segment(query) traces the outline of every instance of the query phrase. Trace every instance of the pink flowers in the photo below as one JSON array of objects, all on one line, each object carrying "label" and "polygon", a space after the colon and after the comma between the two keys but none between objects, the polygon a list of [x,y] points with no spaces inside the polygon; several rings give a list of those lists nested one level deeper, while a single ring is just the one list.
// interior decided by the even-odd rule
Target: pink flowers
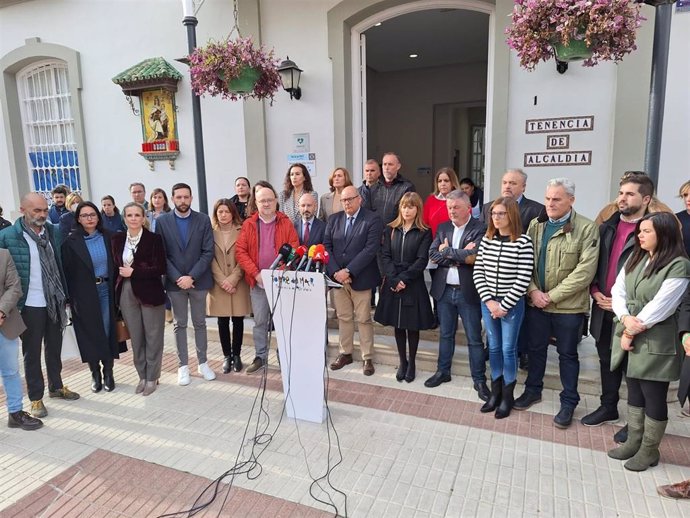
[{"label": "pink flowers", "polygon": [[512,22],[505,30],[508,45],[517,52],[521,66],[532,71],[540,61],[546,61],[553,56],[553,44],[558,42],[568,47],[571,39],[584,40],[587,46],[592,52],[592,57],[583,61],[583,66],[595,66],[600,60],[619,62],[628,54],[637,48],[635,44],[636,30],[645,18],[640,15],[640,5],[626,0],[515,0],[515,5],[511,16]]},{"label": "pink flowers", "polygon": [[[280,75],[277,70],[278,61],[274,56],[273,50],[266,51],[264,47],[255,48],[250,37],[220,42],[209,42],[205,47],[197,47],[189,57],[190,62],[191,84],[193,92],[199,96],[207,94],[233,100],[252,98],[261,99],[270,98],[272,103],[275,92],[281,87]],[[228,82],[239,77],[244,67],[257,68],[260,72],[260,76],[251,92],[245,93],[238,93],[228,90]]]}]

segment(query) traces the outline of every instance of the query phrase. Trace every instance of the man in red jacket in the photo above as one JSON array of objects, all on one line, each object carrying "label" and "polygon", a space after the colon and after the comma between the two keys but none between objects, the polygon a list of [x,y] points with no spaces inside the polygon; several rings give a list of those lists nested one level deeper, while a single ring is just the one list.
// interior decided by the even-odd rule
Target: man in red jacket
[{"label": "man in red jacket", "polygon": [[268,332],[270,324],[270,307],[261,276],[261,270],[269,268],[282,245],[287,243],[294,248],[299,246],[298,235],[291,220],[284,214],[276,210],[276,194],[273,188],[264,187],[256,193],[256,202],[258,210],[244,222],[236,244],[236,259],[245,273],[245,278],[250,287],[250,294],[254,320],[253,337],[256,354],[254,361],[245,371],[250,374],[266,366],[268,353]]}]

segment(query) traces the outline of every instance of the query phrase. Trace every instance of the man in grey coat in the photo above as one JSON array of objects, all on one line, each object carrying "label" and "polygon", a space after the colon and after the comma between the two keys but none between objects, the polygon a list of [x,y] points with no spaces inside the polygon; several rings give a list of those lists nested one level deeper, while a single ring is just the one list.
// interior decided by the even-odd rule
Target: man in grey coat
[{"label": "man in grey coat", "polygon": [[172,200],[175,207],[173,211],[160,216],[157,221],[156,232],[162,236],[166,251],[167,269],[165,287],[172,304],[174,323],[174,332],[179,360],[178,377],[178,384],[184,386],[190,384],[190,373],[188,365],[187,331],[188,313],[190,309],[195,333],[195,341],[198,364],[198,372],[208,381],[215,379],[216,375],[207,363],[206,295],[213,283],[210,265],[214,255],[214,243],[211,225],[208,216],[191,209],[192,195],[190,185],[179,183],[172,187]]}]

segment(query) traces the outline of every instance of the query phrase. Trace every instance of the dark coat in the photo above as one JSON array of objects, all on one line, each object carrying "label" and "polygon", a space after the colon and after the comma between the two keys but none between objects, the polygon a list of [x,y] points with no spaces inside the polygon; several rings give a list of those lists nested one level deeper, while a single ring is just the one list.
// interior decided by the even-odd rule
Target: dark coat
[{"label": "dark coat", "polygon": [[[465,229],[458,249],[449,247],[440,252],[439,247],[447,238],[449,243],[453,242],[454,224],[450,221],[442,223],[438,226],[436,235],[429,250],[429,258],[439,265],[433,279],[430,293],[436,300],[440,300],[446,288],[446,280],[449,267],[457,266],[459,275],[460,287],[463,296],[468,303],[480,304],[480,298],[474,284],[473,277],[473,267],[474,261],[470,259],[470,265],[466,262],[468,258],[476,255],[483,236],[486,232],[486,227],[478,220],[470,217]],[[475,248],[471,250],[463,249],[471,242],[475,242]]]},{"label": "dark coat", "polygon": [[[383,325],[389,325],[401,329],[415,330],[430,329],[434,326],[434,318],[429,297],[424,278],[424,271],[428,262],[428,252],[433,239],[429,229],[423,231],[414,227],[404,235],[400,227],[393,229],[386,227],[380,255],[384,278],[375,314],[375,320]],[[400,292],[391,291],[401,281],[407,286]]]},{"label": "dark coat", "polygon": [[111,358],[119,358],[119,347],[116,341],[116,318],[114,288],[115,269],[111,254],[111,234],[107,231],[103,231],[104,243],[106,248],[108,260],[108,285],[110,308],[110,326],[109,339],[106,335],[102,317],[93,264],[84,239],[84,233],[80,230],[76,230],[65,239],[62,245],[62,262],[67,283],[73,324],[81,356],[83,362],[96,362]]},{"label": "dark coat", "polygon": [[331,277],[338,271],[344,268],[349,268],[352,279],[351,289],[358,291],[372,289],[380,283],[380,275],[377,263],[377,254],[381,246],[381,241],[383,225],[379,216],[362,207],[347,238],[344,234],[347,215],[345,211],[338,212],[330,216],[327,225],[323,244],[330,255],[327,271]]},{"label": "dark coat", "polygon": [[[543,204],[527,198],[523,195],[519,203],[520,216],[523,229],[523,233],[526,233],[530,223],[533,219],[545,214],[545,208]],[[493,201],[491,201],[484,204],[479,220],[486,225],[491,217],[490,212]]]},{"label": "dark coat", "polygon": [[13,224],[9,221],[1,217],[0,218],[0,230],[1,230],[8,227],[12,225]]},{"label": "dark coat", "polygon": [[303,224],[301,219],[293,224],[298,236],[300,245],[303,245],[308,247],[319,244],[323,244],[326,228],[326,224],[322,219],[314,217],[310,228],[309,239],[307,243],[304,242],[302,233],[303,229]]},{"label": "dark coat", "polygon": [[75,214],[70,211],[63,213],[60,218],[59,225],[59,229],[64,239],[72,232],[75,230],[76,226]]},{"label": "dark coat", "polygon": [[[677,328],[681,342],[684,334],[690,332],[690,286],[680,304],[677,315]],[[679,401],[682,407],[690,394],[690,360],[686,354],[684,359],[681,371],[680,380],[677,394]]]},{"label": "dark coat", "polygon": [[410,192],[415,192],[415,185],[398,173],[390,186],[386,186],[383,174],[376,183],[371,186],[366,202],[365,208],[377,213],[385,225],[393,221],[398,215],[398,207],[400,200],[405,193]]},{"label": "dark coat", "polygon": [[[153,233],[144,228],[136,251],[134,255],[133,272],[130,278],[133,293],[141,305],[148,306],[158,306],[165,303],[165,293],[161,279],[166,272],[166,257],[162,237]],[[122,257],[126,239],[126,233],[116,233],[111,238],[111,249],[116,271],[115,289],[116,293],[116,300],[119,305],[122,288],[125,279],[117,274],[118,268],[124,265]]]},{"label": "dark coat", "polygon": [[194,280],[194,290],[209,290],[213,284],[211,265],[214,255],[214,243],[212,229],[208,215],[191,210],[188,234],[188,241],[186,247],[181,242],[174,211],[163,214],[157,219],[156,233],[162,236],[165,247],[167,261],[165,286],[167,291],[181,291],[175,282],[182,276],[191,276]]},{"label": "dark coat", "polygon": [[[605,286],[608,269],[611,250],[616,234],[618,224],[620,220],[620,212],[616,212],[613,216],[600,225],[599,229],[600,237],[600,246],[597,270],[594,278],[592,284],[596,284],[601,292],[606,296],[610,296],[610,293],[605,293]],[[595,303],[593,303],[591,309],[590,332],[595,340],[599,341],[601,334],[605,315],[607,311],[602,309]],[[627,239],[617,265],[617,272],[620,272],[631,253],[634,247],[635,242],[634,237],[636,232],[631,232]]]}]

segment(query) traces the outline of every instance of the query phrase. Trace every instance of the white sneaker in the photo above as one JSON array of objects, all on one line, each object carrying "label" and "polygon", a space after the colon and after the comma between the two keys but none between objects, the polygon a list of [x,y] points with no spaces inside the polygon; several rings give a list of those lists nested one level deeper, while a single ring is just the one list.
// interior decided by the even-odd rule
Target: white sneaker
[{"label": "white sneaker", "polygon": [[208,381],[214,380],[216,379],[216,375],[213,370],[209,367],[207,363],[203,363],[198,365],[198,373],[202,375],[203,375],[204,379]]},{"label": "white sneaker", "polygon": [[183,386],[189,385],[191,380],[190,379],[190,375],[189,366],[185,365],[178,368],[178,385]]}]

